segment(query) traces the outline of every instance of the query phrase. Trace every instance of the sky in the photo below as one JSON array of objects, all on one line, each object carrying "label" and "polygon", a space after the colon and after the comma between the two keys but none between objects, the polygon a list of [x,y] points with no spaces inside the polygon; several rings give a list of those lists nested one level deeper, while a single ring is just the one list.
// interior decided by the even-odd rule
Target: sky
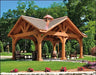
[{"label": "sky", "polygon": [[[6,0],[2,0],[0,1],[1,3],[1,8],[0,17],[2,17],[3,13],[3,12],[7,12],[8,10],[9,9],[14,10],[12,9],[16,9],[18,0],[8,0],[10,1]],[[40,0],[35,0],[35,2],[34,0],[35,4],[42,8],[46,7],[46,8],[50,6],[53,2],[57,2],[58,3],[63,1],[61,0],[46,0],[48,1]],[[27,0],[23,0],[25,1]],[[28,0],[28,1],[29,1],[30,0]]]}]

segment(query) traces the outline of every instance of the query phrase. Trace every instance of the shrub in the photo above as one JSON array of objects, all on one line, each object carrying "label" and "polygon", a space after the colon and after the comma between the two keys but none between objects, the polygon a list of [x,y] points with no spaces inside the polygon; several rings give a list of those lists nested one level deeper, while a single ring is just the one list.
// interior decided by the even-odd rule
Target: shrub
[{"label": "shrub", "polygon": [[86,68],[83,67],[78,67],[78,71],[82,71]]},{"label": "shrub", "polygon": [[43,47],[42,52],[44,54],[48,54],[48,47],[46,41]]},{"label": "shrub", "polygon": [[15,68],[14,70],[10,71],[11,72],[18,72],[18,69]]},{"label": "shrub", "polygon": [[67,68],[65,67],[61,67],[60,71],[62,72],[66,72],[67,70]]},{"label": "shrub", "polygon": [[31,51],[35,51],[35,46],[33,41],[31,40],[30,52]]},{"label": "shrub", "polygon": [[32,68],[28,68],[27,72],[33,72],[35,70]]},{"label": "shrub", "polygon": [[46,67],[45,70],[45,72],[50,72],[52,70],[50,68]]},{"label": "shrub", "polygon": [[3,44],[0,40],[0,52],[4,52]]},{"label": "shrub", "polygon": [[96,62],[92,62],[88,61],[89,62],[85,65],[83,66],[90,69],[95,69],[96,67]]},{"label": "shrub", "polygon": [[18,43],[16,46],[16,50],[19,51],[20,51],[20,47]]}]

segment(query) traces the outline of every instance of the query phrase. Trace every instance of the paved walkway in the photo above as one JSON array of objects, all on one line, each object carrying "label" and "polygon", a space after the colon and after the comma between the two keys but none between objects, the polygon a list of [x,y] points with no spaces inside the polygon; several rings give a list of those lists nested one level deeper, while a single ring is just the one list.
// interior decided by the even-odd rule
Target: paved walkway
[{"label": "paved walkway", "polygon": [[[88,61],[82,60],[70,59],[64,60],[60,60],[60,58],[54,59],[50,59],[52,58],[48,59],[43,59],[43,61],[58,61],[63,62],[67,62],[80,63],[88,63]],[[13,57],[11,56],[0,56],[0,59],[11,59]],[[32,61],[32,59],[26,59],[23,61]],[[20,61],[22,60],[18,60],[16,61]]]},{"label": "paved walkway", "polygon": [[0,56],[0,59],[8,59],[12,58],[12,56]]}]

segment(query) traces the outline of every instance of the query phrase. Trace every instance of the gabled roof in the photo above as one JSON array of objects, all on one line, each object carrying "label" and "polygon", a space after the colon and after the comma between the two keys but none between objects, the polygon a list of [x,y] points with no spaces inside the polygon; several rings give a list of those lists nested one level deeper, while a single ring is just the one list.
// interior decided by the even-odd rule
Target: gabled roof
[{"label": "gabled roof", "polygon": [[[35,17],[23,16],[23,15],[19,18],[19,21],[21,18],[26,21],[32,25],[40,31],[40,30],[45,30],[47,33],[49,31],[60,24],[60,23],[64,22],[66,19],[67,21],[73,27],[73,29],[75,29],[77,31],[77,33],[79,33],[82,37],[87,37],[84,33],[81,32],[78,28],[73,24],[73,22],[66,16],[65,17],[61,17],[56,19],[54,19],[49,24],[48,30],[45,29],[46,26],[46,21],[43,20],[44,19],[34,18]],[[13,31],[14,31],[14,28],[15,26],[13,28],[8,35]],[[16,25],[16,24],[15,24]]]},{"label": "gabled roof", "polygon": [[[30,22],[32,24],[39,29],[45,30],[46,23],[47,22],[42,19],[32,17],[24,16],[22,15],[21,17],[26,20]],[[56,24],[61,21],[65,19],[65,18],[68,19],[66,17],[63,17],[59,18],[52,20],[49,24],[48,30],[49,29]]]}]

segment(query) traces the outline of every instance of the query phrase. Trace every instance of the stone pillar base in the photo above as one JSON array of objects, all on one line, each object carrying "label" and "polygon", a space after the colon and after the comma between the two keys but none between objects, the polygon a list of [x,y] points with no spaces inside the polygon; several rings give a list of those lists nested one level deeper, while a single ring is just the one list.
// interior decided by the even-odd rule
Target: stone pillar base
[{"label": "stone pillar base", "polygon": [[62,56],[60,60],[66,60],[66,57],[63,57],[62,59]]}]

